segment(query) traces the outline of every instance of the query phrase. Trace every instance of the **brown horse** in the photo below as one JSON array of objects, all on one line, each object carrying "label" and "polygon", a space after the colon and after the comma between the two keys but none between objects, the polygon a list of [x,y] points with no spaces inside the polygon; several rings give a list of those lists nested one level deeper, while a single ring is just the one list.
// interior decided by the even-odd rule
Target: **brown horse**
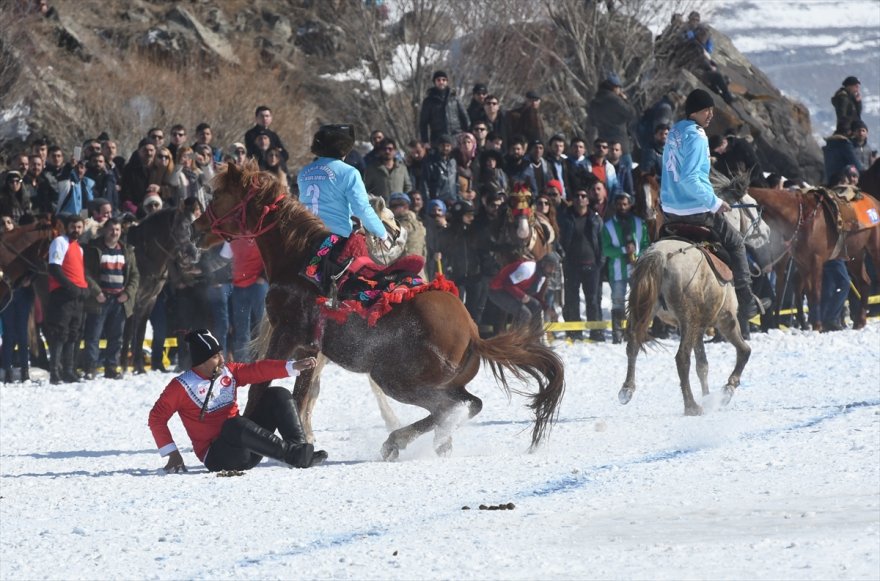
[{"label": "brown horse", "polygon": [[[871,257],[875,265],[880,264],[880,226],[848,232],[840,232],[829,204],[818,191],[794,192],[773,189],[749,188],[748,193],[762,206],[764,219],[784,238],[793,260],[797,266],[809,306],[809,320],[815,330],[821,330],[822,325],[819,314],[823,266],[827,260],[837,257],[847,258],[847,266],[854,284],[862,299],[860,303],[851,304],[851,313],[854,329],[865,327],[867,302],[870,294],[870,282],[864,266],[866,258]],[[869,196],[876,211],[880,212],[880,202]]]},{"label": "brown horse", "polygon": [[555,233],[548,219],[541,213],[534,211],[531,202],[531,193],[527,187],[516,187],[507,199],[507,203],[494,224],[493,239],[495,243],[494,254],[499,263],[503,265],[524,258],[537,261],[542,259],[552,248],[555,237]]},{"label": "brown horse", "polygon": [[[419,293],[394,307],[371,327],[363,317],[351,315],[340,324],[318,305],[318,289],[300,274],[321,244],[330,234],[323,222],[299,202],[287,196],[276,178],[253,167],[238,168],[231,164],[215,178],[213,199],[204,215],[195,224],[196,230],[206,235],[202,245],[217,243],[222,238],[250,237],[257,241],[271,286],[266,299],[266,314],[270,330],[265,357],[280,359],[310,356],[320,353],[347,370],[369,374],[387,395],[401,402],[425,408],[430,415],[390,434],[381,449],[383,459],[394,460],[402,449],[419,436],[434,429],[434,449],[439,455],[451,452],[451,434],[462,420],[456,412],[465,407],[470,418],[481,411],[482,401],[467,391],[467,385],[476,375],[481,361],[488,363],[503,388],[529,397],[536,417],[530,443],[537,446],[555,419],[564,388],[564,368],[558,356],[541,342],[541,328],[516,329],[484,341],[461,301],[454,294],[433,290]],[[317,397],[307,373],[299,377],[293,392],[302,415],[309,407],[308,399]],[[506,372],[523,382],[530,378],[537,383],[538,392],[530,394],[509,387]],[[269,383],[252,386],[245,414],[250,413]],[[304,416],[304,428],[311,434],[310,417]]]},{"label": "brown horse", "polygon": [[634,188],[635,192],[634,214],[643,219],[648,227],[649,236],[651,241],[655,241],[659,238],[664,219],[660,203],[660,184],[656,176],[651,173],[636,172]]},{"label": "brown horse", "polygon": [[861,172],[858,184],[859,188],[864,192],[868,193],[876,199],[880,199],[880,157],[866,170]]},{"label": "brown horse", "polygon": [[41,219],[36,222],[22,226],[0,235],[0,311],[6,308],[11,300],[13,290],[21,284],[27,275],[46,273],[46,263],[50,243],[59,233],[48,219]]}]

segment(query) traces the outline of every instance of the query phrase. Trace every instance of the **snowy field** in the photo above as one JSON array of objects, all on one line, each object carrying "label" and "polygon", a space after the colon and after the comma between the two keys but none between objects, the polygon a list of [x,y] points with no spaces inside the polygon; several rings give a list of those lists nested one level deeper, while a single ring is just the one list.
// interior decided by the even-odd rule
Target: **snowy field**
[{"label": "snowy field", "polygon": [[[731,405],[715,410],[710,396],[704,417],[685,418],[673,360],[675,344],[668,340],[639,359],[639,388],[628,407],[616,401],[625,370],[624,346],[605,344],[555,344],[566,365],[567,389],[551,439],[535,453],[527,453],[530,418],[520,397],[509,402],[484,371],[471,386],[484,403],[483,413],[457,432],[451,458],[434,457],[429,436],[405,450],[397,463],[381,463],[377,452],[387,434],[365,379],[330,366],[315,417],[316,437],[331,456],[327,464],[300,472],[268,460],[242,477],[218,478],[198,465],[176,416],[170,425],[191,469],[187,475],[159,475],[161,465],[146,424],[149,408],[172,375],[154,372],[120,381],[101,380],[81,385],[5,385],[0,388],[0,577],[4,579],[189,579],[194,578],[453,579],[880,579],[880,323],[874,321],[865,330],[823,334],[796,331],[754,335],[752,359]],[[734,353],[727,344],[707,347],[714,395],[733,366]],[[401,420],[418,420],[422,410],[394,403]],[[485,511],[477,506],[510,503],[514,510]]]}]

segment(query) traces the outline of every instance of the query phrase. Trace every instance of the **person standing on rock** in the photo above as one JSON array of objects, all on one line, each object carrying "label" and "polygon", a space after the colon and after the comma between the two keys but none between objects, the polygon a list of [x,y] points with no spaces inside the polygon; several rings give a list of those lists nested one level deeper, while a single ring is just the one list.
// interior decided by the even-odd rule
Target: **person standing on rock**
[{"label": "person standing on rock", "polygon": [[860,89],[860,80],[854,76],[848,76],[843,82],[841,87],[837,90],[831,100],[835,110],[837,127],[849,131],[854,121],[860,121],[862,108]]}]

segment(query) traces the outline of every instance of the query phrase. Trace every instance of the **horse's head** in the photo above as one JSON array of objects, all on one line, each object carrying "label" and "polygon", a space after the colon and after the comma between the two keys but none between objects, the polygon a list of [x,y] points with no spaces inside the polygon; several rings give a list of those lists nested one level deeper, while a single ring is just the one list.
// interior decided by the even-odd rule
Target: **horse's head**
[{"label": "horse's head", "polygon": [[515,185],[512,193],[508,198],[507,202],[510,209],[508,216],[508,221],[516,224],[516,234],[519,239],[523,241],[528,241],[531,237],[531,228],[534,222],[534,218],[532,210],[532,193],[525,184],[519,183]]},{"label": "horse's head", "polygon": [[287,197],[287,193],[283,185],[270,173],[260,171],[255,162],[249,161],[240,167],[230,163],[215,176],[212,185],[212,198],[206,210],[194,224],[194,230],[199,236],[199,245],[204,249],[224,241],[239,238],[253,238],[273,227],[276,222],[266,219],[268,214],[277,208],[280,201]]},{"label": "horse's head", "polygon": [[720,198],[731,203],[739,202],[748,191],[750,176],[748,171],[741,170],[736,172],[734,176],[730,178],[713,168],[711,169],[709,178],[715,192]]}]

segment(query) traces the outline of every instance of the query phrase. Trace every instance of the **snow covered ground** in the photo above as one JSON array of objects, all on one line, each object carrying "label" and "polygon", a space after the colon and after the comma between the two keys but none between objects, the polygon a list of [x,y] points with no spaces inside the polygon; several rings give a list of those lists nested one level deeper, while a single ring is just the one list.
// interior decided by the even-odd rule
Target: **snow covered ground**
[{"label": "snow covered ground", "polygon": [[[624,346],[605,344],[555,344],[566,365],[567,389],[551,439],[534,454],[526,453],[531,420],[521,397],[509,402],[484,371],[471,388],[484,402],[483,412],[457,432],[451,458],[434,457],[429,436],[405,450],[397,463],[382,463],[377,456],[386,432],[365,379],[330,366],[315,417],[316,437],[331,456],[327,464],[301,472],[268,460],[242,477],[219,478],[199,466],[176,417],[171,427],[191,469],[188,474],[165,476],[146,425],[149,408],[172,375],[157,374],[76,385],[3,385],[0,389],[0,577],[4,579],[193,578],[450,579],[620,578],[695,579],[880,579],[880,321],[863,330],[826,334],[794,331],[755,335],[742,386],[728,407],[713,410],[714,397],[704,402],[710,413],[698,418],[685,417],[673,359],[676,344],[669,340],[639,358],[639,388],[628,407],[616,401],[625,370]],[[716,396],[733,364],[734,353],[728,345],[709,344],[712,389]],[[401,420],[421,418],[421,410],[394,403]],[[486,511],[477,507],[510,502],[514,510]]]}]

